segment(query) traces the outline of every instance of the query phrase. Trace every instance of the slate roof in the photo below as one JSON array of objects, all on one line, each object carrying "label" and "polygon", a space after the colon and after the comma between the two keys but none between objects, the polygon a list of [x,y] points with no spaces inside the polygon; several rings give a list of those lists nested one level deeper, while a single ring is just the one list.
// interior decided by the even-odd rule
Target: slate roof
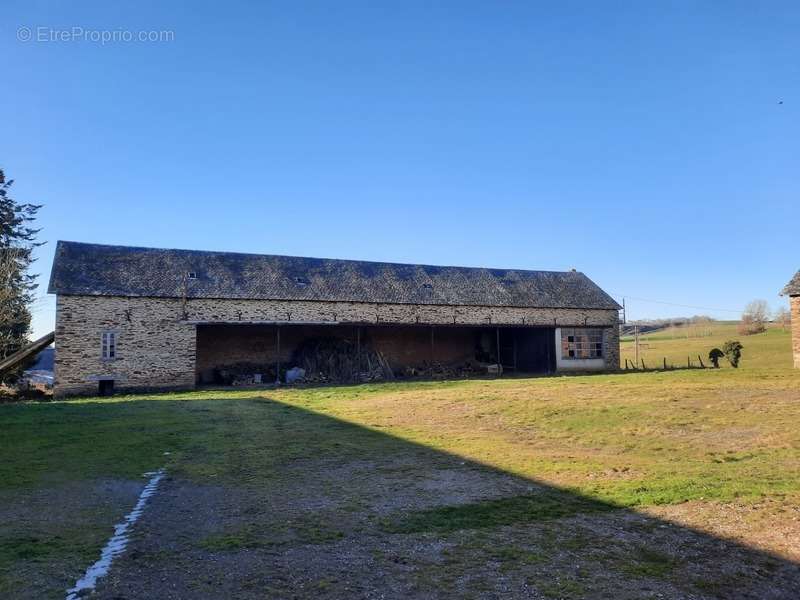
[{"label": "slate roof", "polygon": [[58,241],[48,292],[57,294],[147,297],[182,297],[185,289],[188,298],[302,300],[469,306],[510,306],[523,307],[620,309],[619,305],[581,272],[558,272],[434,266],[219,252],[114,246]]},{"label": "slate roof", "polygon": [[791,296],[800,295],[800,271],[798,271],[785,287],[781,293],[781,295],[787,295]]}]

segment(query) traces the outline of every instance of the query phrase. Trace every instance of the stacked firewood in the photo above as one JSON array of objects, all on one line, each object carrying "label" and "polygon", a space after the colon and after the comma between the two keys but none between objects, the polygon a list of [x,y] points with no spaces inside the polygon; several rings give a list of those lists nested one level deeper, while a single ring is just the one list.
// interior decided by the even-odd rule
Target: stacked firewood
[{"label": "stacked firewood", "polygon": [[306,383],[327,383],[357,381],[370,381],[389,380],[395,377],[388,363],[381,353],[367,344],[358,345],[350,340],[339,338],[315,338],[304,341],[294,352],[291,363],[305,371],[302,381]]}]

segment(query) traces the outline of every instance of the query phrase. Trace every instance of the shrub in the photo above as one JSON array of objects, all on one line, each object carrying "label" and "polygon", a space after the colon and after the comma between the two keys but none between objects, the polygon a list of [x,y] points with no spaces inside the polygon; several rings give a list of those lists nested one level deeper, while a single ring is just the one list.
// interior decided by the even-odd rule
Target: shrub
[{"label": "shrub", "polygon": [[737,340],[727,340],[723,346],[722,351],[732,367],[737,368],[741,357],[741,350],[743,349],[743,345]]},{"label": "shrub", "polygon": [[718,348],[714,348],[709,352],[708,357],[712,364],[714,368],[719,368],[719,359],[725,356],[724,352]]}]

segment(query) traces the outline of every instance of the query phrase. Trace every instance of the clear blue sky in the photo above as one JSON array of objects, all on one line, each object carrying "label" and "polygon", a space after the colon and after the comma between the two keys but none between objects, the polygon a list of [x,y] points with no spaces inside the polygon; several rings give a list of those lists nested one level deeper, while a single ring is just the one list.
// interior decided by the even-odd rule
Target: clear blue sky
[{"label": "clear blue sky", "polygon": [[[4,3],[0,37],[3,77],[0,163],[16,181],[16,199],[43,203],[40,222],[46,244],[37,263],[44,295],[55,240],[224,250],[441,264],[560,270],[576,267],[614,295],[733,310],[758,297],[778,306],[777,292],[800,266],[800,4],[793,2],[241,2],[39,2],[29,0]],[[71,32],[74,26],[89,31],[172,31],[173,41],[100,43],[88,37],[55,42],[48,30]],[[728,318],[737,314],[629,300],[629,318],[701,313]],[[53,300],[45,298],[36,304],[35,332],[44,333],[53,323]],[[19,27],[28,27],[35,40],[18,41]]]}]

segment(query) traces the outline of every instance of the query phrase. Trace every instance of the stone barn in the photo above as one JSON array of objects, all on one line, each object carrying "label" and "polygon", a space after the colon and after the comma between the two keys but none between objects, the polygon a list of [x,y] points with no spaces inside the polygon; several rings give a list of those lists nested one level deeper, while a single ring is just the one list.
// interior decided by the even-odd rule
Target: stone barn
[{"label": "stone barn", "polygon": [[781,295],[789,296],[792,328],[792,338],[793,360],[795,368],[800,368],[800,271],[798,271],[783,290]]},{"label": "stone barn", "polygon": [[301,349],[315,348],[313,340],[337,341],[354,350],[359,371],[377,355],[388,377],[430,373],[435,364],[486,374],[616,370],[619,366],[618,304],[583,273],[433,266],[202,251],[144,248],[58,242],[48,291],[57,295],[55,395],[111,393],[116,390],[188,389],[205,384],[220,384],[230,372],[252,371],[252,382],[272,382],[283,377]]}]

